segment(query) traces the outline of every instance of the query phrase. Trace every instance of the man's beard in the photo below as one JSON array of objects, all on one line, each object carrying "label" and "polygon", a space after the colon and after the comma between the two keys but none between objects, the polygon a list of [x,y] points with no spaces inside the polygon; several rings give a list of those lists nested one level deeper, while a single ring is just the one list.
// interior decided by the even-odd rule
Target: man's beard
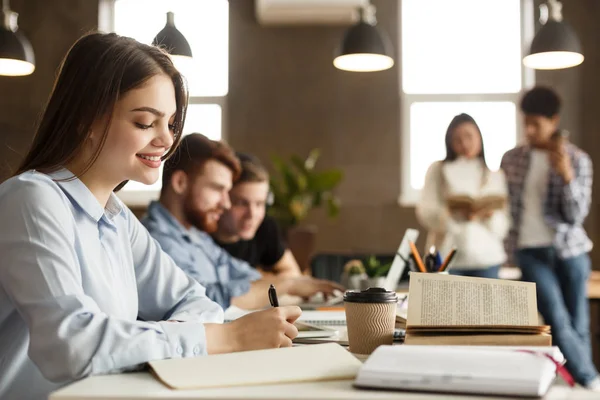
[{"label": "man's beard", "polygon": [[209,213],[222,211],[220,207],[213,208],[206,211],[201,210],[196,207],[194,202],[192,196],[187,196],[184,203],[184,214],[187,221],[195,227],[200,230],[209,233],[213,233],[217,231],[218,227],[218,220],[209,220]]}]

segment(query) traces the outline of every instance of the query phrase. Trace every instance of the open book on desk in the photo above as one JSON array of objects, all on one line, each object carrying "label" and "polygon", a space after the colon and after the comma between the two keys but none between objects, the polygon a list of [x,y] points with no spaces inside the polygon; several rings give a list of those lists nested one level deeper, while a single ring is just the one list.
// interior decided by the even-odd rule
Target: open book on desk
[{"label": "open book on desk", "polygon": [[410,272],[410,282],[407,323],[405,344],[452,345],[500,345],[551,346],[550,326],[539,325],[537,307],[535,283],[435,274]]},{"label": "open book on desk", "polygon": [[[565,362],[562,353],[555,347],[474,347],[466,351],[462,346],[382,346],[378,347],[362,366],[355,381],[357,387],[456,393],[463,393],[536,397],[543,396],[548,390],[556,376],[557,365],[547,355],[559,363]],[[531,352],[518,351],[526,350]]]}]

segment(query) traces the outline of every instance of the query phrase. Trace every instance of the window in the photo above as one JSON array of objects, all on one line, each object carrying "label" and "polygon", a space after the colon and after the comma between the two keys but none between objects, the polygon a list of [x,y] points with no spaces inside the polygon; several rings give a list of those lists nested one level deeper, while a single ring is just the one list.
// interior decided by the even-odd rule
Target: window
[{"label": "window", "polygon": [[521,63],[523,43],[532,36],[532,17],[530,28],[521,21],[528,21],[524,16],[532,6],[530,0],[505,0],[493,3],[479,0],[402,0],[401,13],[401,75],[402,152],[402,191],[400,202],[405,205],[412,205],[418,200],[419,192],[423,185],[426,172],[430,164],[445,157],[444,139],[447,127],[453,117],[463,112],[471,115],[477,122],[482,132],[487,160],[490,168],[497,169],[504,152],[515,146],[520,133],[520,125],[517,119],[518,102],[525,83],[531,81],[532,71],[525,71]]},{"label": "window", "polygon": [[[105,2],[104,19],[108,21],[105,28],[121,35],[128,36],[144,43],[150,44],[155,36],[166,25],[166,12],[171,11],[175,14],[175,24],[190,44],[194,60],[187,66],[178,66],[187,80],[190,94],[189,104],[183,135],[195,132],[199,132],[214,140],[221,140],[225,135],[224,129],[225,101],[228,90],[229,0],[194,1],[186,0],[115,0]],[[156,184],[150,186],[130,181],[118,194],[128,205],[147,205],[149,201],[157,198],[161,185],[161,177]]]}]

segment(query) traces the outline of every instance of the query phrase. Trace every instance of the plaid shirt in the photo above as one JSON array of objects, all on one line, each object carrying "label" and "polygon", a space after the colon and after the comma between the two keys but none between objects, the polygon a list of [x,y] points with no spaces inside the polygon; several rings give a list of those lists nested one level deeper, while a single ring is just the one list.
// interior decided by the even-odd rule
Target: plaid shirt
[{"label": "plaid shirt", "polygon": [[[554,230],[555,235],[553,244],[561,258],[573,257],[591,251],[592,243],[588,237],[582,225],[590,210],[592,187],[592,163],[589,155],[569,142],[565,147],[574,170],[574,179],[568,184],[551,168],[548,183],[547,193],[543,206],[545,223]],[[517,248],[519,236],[521,215],[523,210],[523,201],[522,197],[527,174],[529,170],[531,151],[530,146],[519,146],[507,152],[502,158],[501,169],[505,172],[509,191],[511,214],[513,223],[505,242],[507,253],[512,259]]]}]

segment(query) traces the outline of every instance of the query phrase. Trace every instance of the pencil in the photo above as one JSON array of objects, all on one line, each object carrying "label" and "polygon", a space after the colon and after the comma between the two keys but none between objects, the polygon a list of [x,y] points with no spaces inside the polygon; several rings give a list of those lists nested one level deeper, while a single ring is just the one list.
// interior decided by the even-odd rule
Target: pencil
[{"label": "pencil", "polygon": [[442,272],[446,270],[456,253],[457,249],[455,248],[453,248],[447,256],[443,263],[439,269],[438,272]]},{"label": "pencil", "polygon": [[419,253],[415,245],[412,241],[409,241],[409,243],[414,260],[415,259],[418,269],[419,267],[420,272],[426,273],[427,272],[424,265]]}]

